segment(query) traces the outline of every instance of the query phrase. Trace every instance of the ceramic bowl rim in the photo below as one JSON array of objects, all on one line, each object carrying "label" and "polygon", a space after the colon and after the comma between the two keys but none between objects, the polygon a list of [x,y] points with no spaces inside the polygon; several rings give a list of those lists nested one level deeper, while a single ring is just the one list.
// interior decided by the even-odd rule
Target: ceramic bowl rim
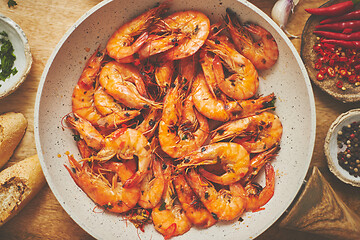
[{"label": "ceramic bowl rim", "polygon": [[22,75],[16,77],[16,84],[11,88],[7,89],[4,93],[0,94],[0,99],[5,97],[14,92],[24,81],[29,73],[31,69],[32,63],[33,61],[29,42],[24,32],[18,24],[8,17],[0,13],[0,21],[2,21],[13,28],[16,32],[21,41],[24,48],[25,60],[26,64],[25,69]]},{"label": "ceramic bowl rim", "polygon": [[325,140],[324,148],[325,156],[326,156],[329,169],[335,176],[345,183],[356,187],[360,187],[360,177],[357,178],[357,181],[348,177],[344,175],[340,169],[341,167],[334,161],[337,161],[337,157],[335,160],[332,156],[330,152],[330,143],[331,139],[336,137],[338,135],[335,131],[336,128],[344,123],[344,121],[353,116],[358,116],[360,122],[360,108],[356,108],[358,109],[352,109],[339,115],[334,121],[331,125],[327,133]]}]

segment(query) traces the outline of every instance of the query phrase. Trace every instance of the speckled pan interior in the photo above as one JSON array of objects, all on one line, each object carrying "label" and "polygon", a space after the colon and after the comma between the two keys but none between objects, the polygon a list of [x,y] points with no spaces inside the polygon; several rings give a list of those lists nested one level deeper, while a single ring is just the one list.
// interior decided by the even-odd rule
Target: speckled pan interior
[{"label": "speckled pan interior", "polygon": [[[79,159],[79,154],[71,131],[62,127],[61,122],[62,118],[71,111],[71,95],[86,61],[99,45],[104,46],[112,33],[124,22],[136,16],[148,8],[153,6],[156,1],[138,0],[103,1],[88,12],[71,27],[56,47],[46,66],[41,79],[36,100],[35,115],[35,136],[37,149],[43,170],[49,185],[59,202],[70,216],[85,230],[97,239],[139,239],[164,239],[154,229],[152,225],[145,226],[145,232],[137,231],[132,224],[128,224],[118,215],[105,212],[93,211],[95,205],[75,184],[63,165],[68,164],[65,152],[69,152]],[[266,95],[274,92],[277,97],[276,110],[283,124],[284,129],[280,152],[273,164],[276,171],[276,183],[274,196],[266,206],[265,210],[254,213],[247,213],[242,217],[245,221],[223,222],[204,230],[193,228],[185,234],[173,239],[250,239],[254,238],[263,232],[276,221],[290,205],[300,188],[309,166],[313,150],[315,135],[315,107],[311,85],[305,68],[296,50],[286,36],[267,15],[247,1],[223,0],[186,0],[178,1],[174,0],[170,11],[193,9],[202,11],[208,15],[213,23],[221,20],[225,13],[226,8],[230,7],[240,15],[242,21],[252,21],[261,25],[270,31],[278,43],[280,54],[278,61],[271,70],[259,72],[261,78],[259,93]]]}]

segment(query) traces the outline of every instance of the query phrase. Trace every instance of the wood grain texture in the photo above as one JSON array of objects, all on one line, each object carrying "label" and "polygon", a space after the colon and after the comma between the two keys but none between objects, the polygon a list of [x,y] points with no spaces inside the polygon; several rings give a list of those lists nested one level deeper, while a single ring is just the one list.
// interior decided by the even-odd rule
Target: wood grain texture
[{"label": "wood grain texture", "polygon": [[[29,76],[16,92],[0,101],[0,112],[14,111],[23,113],[28,120],[29,126],[25,135],[9,163],[10,165],[27,157],[36,154],[34,139],[34,106],[36,93],[43,69],[55,46],[72,24],[76,21],[87,11],[101,1],[97,0],[17,0],[18,6],[14,9],[9,9],[5,1],[0,1],[0,12],[12,19],[20,25],[29,39],[34,61]],[[0,239],[79,239],[93,239],[72,220],[62,208],[47,185],[46,185],[34,199],[16,216],[0,228]],[[343,183],[329,172],[323,150],[324,138],[329,127],[339,114],[355,107],[360,107],[360,103],[346,104],[338,102],[314,86],[314,92],[316,104],[317,128],[314,152],[311,166],[317,166],[340,198],[355,212],[360,213],[360,189],[349,186]],[[314,240],[325,240],[329,238],[307,233],[284,229],[279,226],[281,219],[256,239],[263,240],[301,240],[305,239]],[[309,14],[303,10],[309,7],[318,7],[326,0],[301,0],[294,13],[290,18],[287,29],[294,35],[300,35]],[[262,10],[269,15],[276,0],[250,0],[254,4]],[[300,49],[300,39],[293,39],[292,41],[298,52]]]},{"label": "wood grain texture", "polygon": [[322,175],[318,168],[315,166],[309,179],[300,197],[286,216],[285,216],[280,225],[284,227],[317,234],[334,239],[347,239],[349,240],[358,239],[360,235],[360,217],[351,210],[334,191]]}]

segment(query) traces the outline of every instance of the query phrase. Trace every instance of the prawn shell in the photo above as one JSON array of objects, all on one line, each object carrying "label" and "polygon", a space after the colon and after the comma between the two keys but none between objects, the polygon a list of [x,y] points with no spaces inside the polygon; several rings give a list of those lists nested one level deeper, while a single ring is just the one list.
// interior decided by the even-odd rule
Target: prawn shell
[{"label": "prawn shell", "polygon": [[186,181],[186,180],[183,174],[179,174],[181,175],[176,176],[173,181],[178,198],[181,205],[185,212],[185,214],[188,218],[195,226],[203,228],[207,228],[215,224],[217,221],[209,211],[205,207]]},{"label": "prawn shell", "polygon": [[180,30],[186,37],[179,42],[178,45],[165,52],[162,57],[169,60],[175,60],[188,57],[192,55],[196,52],[202,47],[206,40],[209,34],[210,30],[210,21],[208,17],[203,13],[198,11],[192,10],[187,11],[180,11],[173,14],[164,19],[164,23],[168,26],[173,30]]},{"label": "prawn shell", "polygon": [[[127,211],[133,208],[136,204],[140,196],[140,189],[136,187],[126,189],[122,187],[120,183],[116,183],[112,186],[109,186],[107,182],[100,177],[95,175],[90,168],[86,167],[85,162],[82,167],[72,156],[69,156],[69,161],[75,172],[72,171],[69,167],[65,166],[68,171],[76,184],[98,205],[102,207],[111,212],[122,213]],[[120,166],[121,170],[122,180],[124,180],[128,177],[133,173],[123,165]]]}]

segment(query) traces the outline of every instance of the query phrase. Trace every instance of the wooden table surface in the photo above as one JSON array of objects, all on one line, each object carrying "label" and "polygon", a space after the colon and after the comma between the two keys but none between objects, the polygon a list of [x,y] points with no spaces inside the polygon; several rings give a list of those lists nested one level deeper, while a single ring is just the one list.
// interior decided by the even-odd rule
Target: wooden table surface
[{"label": "wooden table surface", "polygon": [[[18,5],[14,8],[9,9],[5,0],[0,2],[0,12],[18,23],[24,31],[29,41],[33,57],[33,63],[31,71],[26,80],[17,91],[0,101],[0,112],[14,111],[23,113],[29,121],[28,129],[22,141],[16,150],[8,165],[12,164],[36,153],[36,149],[34,141],[34,107],[37,88],[46,63],[57,43],[74,22],[101,0],[17,0]],[[0,228],[0,239],[92,239],[92,237],[79,227],[62,208],[47,185],[46,185],[34,199],[16,216]],[[331,124],[336,118],[340,114],[351,109],[360,107],[360,103],[344,104],[335,100],[314,86],[317,120],[316,140],[311,166],[317,166],[339,196],[352,210],[360,215],[360,189],[344,184],[334,176],[328,170],[323,150],[324,139]],[[301,0],[296,8],[288,23],[288,31],[295,35],[301,35],[304,24],[309,16],[303,9],[310,7],[319,7],[325,0]],[[279,228],[279,220],[256,239],[272,239],[281,240],[290,239],[294,240],[307,239],[325,240],[325,238],[307,233]],[[269,15],[276,0],[252,0],[251,2]],[[292,41],[298,51],[300,50],[300,39],[293,39]]]}]

